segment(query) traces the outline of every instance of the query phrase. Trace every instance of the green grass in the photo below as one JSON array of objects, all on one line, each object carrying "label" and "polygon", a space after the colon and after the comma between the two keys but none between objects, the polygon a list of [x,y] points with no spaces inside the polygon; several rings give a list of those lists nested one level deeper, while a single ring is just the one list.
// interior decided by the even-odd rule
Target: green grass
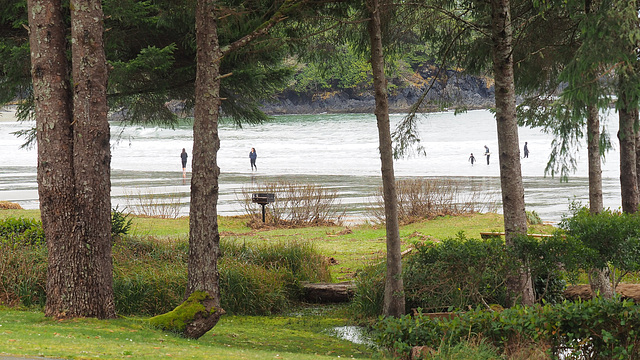
[{"label": "green grass", "polygon": [[[320,253],[336,260],[337,264],[331,267],[332,281],[350,281],[356,272],[370,263],[384,261],[386,250],[386,233],[384,225],[364,224],[350,227],[338,226],[330,226],[284,229],[254,230],[246,226],[247,218],[239,216],[237,217],[219,217],[219,230],[222,238],[248,244],[260,244],[287,241],[311,242]],[[413,241],[435,241],[455,236],[459,231],[464,231],[469,238],[478,238],[481,231],[504,231],[502,215],[491,213],[451,217],[447,216],[402,226],[400,232],[403,250],[410,248]],[[163,238],[188,237],[189,222],[188,218],[166,219],[133,216],[131,235],[151,236]],[[0,210],[0,218],[15,217],[39,218],[39,210]],[[555,228],[547,224],[530,226],[529,233],[551,233]]]},{"label": "green grass", "polygon": [[[330,335],[329,329],[349,324],[345,312],[308,312],[284,316],[223,316],[215,328],[197,341],[185,339],[147,327],[135,319],[98,320],[94,319],[80,319],[57,321],[47,318],[40,312],[30,312],[0,309],[0,355],[44,356],[57,358],[152,359],[163,357],[205,359],[289,359],[382,358],[382,354],[365,346],[338,339]],[[380,262],[385,258],[385,226],[367,224],[349,227],[338,226],[286,229],[255,230],[247,227],[245,217],[220,217],[219,222],[220,235],[225,239],[247,244],[272,244],[284,241],[310,242],[319,253],[335,259],[338,263],[331,267],[333,281],[351,280],[356,272],[373,262]],[[438,241],[463,231],[470,237],[479,237],[480,231],[503,231],[502,215],[494,214],[478,214],[471,216],[447,217],[402,226],[400,232],[403,251],[417,241]],[[162,219],[143,217],[133,217],[132,234],[171,241],[188,237],[188,218]],[[11,217],[39,218],[39,210],[0,210],[0,219]],[[541,225],[531,228],[529,232],[550,233],[554,227]]]},{"label": "green grass", "polygon": [[378,356],[375,350],[330,336],[329,329],[346,324],[344,319],[334,318],[325,314],[282,317],[246,317],[224,316],[215,328],[197,341],[183,338],[145,326],[142,322],[135,319],[116,319],[112,320],[78,319],[59,321],[47,318],[40,312],[5,310],[0,310],[0,355],[43,356],[49,357],[119,359],[127,358],[146,359],[170,358],[215,359],[297,359],[352,358],[366,359]]}]

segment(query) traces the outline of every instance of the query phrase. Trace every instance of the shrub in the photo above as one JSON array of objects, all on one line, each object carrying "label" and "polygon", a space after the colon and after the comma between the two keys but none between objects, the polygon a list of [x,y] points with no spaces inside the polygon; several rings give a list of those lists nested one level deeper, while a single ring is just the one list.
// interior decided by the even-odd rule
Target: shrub
[{"label": "shrub", "polygon": [[0,240],[7,243],[29,245],[41,245],[45,243],[45,239],[41,221],[32,219],[22,218],[7,218],[0,221]]},{"label": "shrub", "polygon": [[252,193],[275,193],[275,201],[266,207],[270,210],[264,221],[269,225],[278,226],[311,226],[340,224],[345,210],[341,210],[338,195],[336,190],[327,189],[319,185],[294,183],[281,181],[274,183],[269,183],[243,188],[241,194],[245,207],[245,211],[251,218],[248,225],[255,227],[263,226],[262,219],[262,207],[257,204],[252,203]]},{"label": "shrub", "polygon": [[405,356],[411,348],[418,345],[437,348],[443,343],[451,345],[470,340],[478,336],[493,346],[506,356],[511,355],[515,349],[535,347],[546,350],[547,356],[557,359],[562,352],[564,359],[640,359],[640,307],[632,302],[618,299],[610,300],[598,298],[589,301],[573,303],[569,302],[553,305],[522,307],[518,306],[499,312],[476,309],[471,311],[458,313],[452,318],[433,319],[419,312],[413,317],[407,315],[399,318],[383,318],[375,326],[375,339],[379,344]]},{"label": "shrub", "polygon": [[630,214],[617,212],[607,209],[598,214],[590,214],[589,209],[572,204],[572,215],[563,219],[560,224],[561,228],[566,230],[567,237],[577,242],[576,247],[582,246],[580,256],[582,269],[587,270],[594,268],[599,269],[612,268],[611,274],[619,273],[619,277],[613,282],[615,286],[627,273],[640,270],[640,214],[636,213]]},{"label": "shrub", "polygon": [[126,214],[119,210],[116,205],[116,209],[112,209],[111,218],[111,233],[112,237],[117,236],[122,236],[128,234],[132,224],[132,219]]},{"label": "shrub", "polygon": [[175,219],[179,217],[183,205],[181,194],[175,191],[162,194],[158,194],[151,190],[138,188],[131,191],[126,191],[125,196],[127,207],[132,210],[132,213],[145,216],[152,217]]},{"label": "shrub", "polygon": [[542,220],[536,211],[526,211],[526,213],[527,223],[530,225],[537,225],[542,224]]},{"label": "shrub", "polygon": [[[494,210],[496,201],[494,192],[487,192],[478,185],[447,179],[420,179],[397,180],[396,185],[398,200],[398,218],[401,223],[409,223],[424,219],[431,219],[438,216],[463,214],[489,210]],[[372,217],[380,222],[385,222],[383,194],[381,187],[376,195],[372,210]]]},{"label": "shrub", "polygon": [[[568,259],[573,259],[576,253],[571,244],[561,237],[545,238],[539,241],[531,237],[519,237],[514,240],[514,246],[506,247],[501,237],[493,237],[486,240],[468,239],[461,233],[456,237],[443,240],[437,243],[427,242],[414,244],[415,250],[404,259],[403,268],[404,291],[407,310],[420,308],[428,312],[438,312],[498,305],[503,308],[510,304],[507,297],[506,280],[509,275],[517,273],[520,264],[523,260],[528,266],[534,281],[537,299],[552,303],[560,302],[565,299],[563,294],[566,283],[558,263],[569,263]],[[358,274],[356,295],[353,301],[358,313],[364,316],[376,316],[381,314],[384,285],[385,268],[384,264],[376,264]]]},{"label": "shrub", "polygon": [[456,238],[447,239],[439,243],[418,243],[414,254],[407,258],[404,274],[404,280],[407,308],[421,308],[432,312],[445,311],[453,308],[464,309],[482,304],[499,304],[507,307],[507,301],[505,284],[506,274],[512,271],[510,263],[506,257],[503,240],[495,237],[487,240],[467,239],[462,233]]}]

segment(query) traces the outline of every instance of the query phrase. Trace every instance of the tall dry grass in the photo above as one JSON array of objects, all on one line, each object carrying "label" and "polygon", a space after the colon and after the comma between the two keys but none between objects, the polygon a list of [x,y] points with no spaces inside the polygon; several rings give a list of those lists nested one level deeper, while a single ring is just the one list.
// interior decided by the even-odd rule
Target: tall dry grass
[{"label": "tall dry grass", "polygon": [[[431,219],[439,216],[464,214],[481,212],[496,211],[498,194],[493,191],[488,191],[478,184],[450,179],[420,179],[402,179],[396,182],[396,187],[398,199],[398,217],[400,222],[405,224],[425,219]],[[382,187],[380,188],[374,197],[371,208],[371,217],[380,222],[384,222],[385,218]]]}]

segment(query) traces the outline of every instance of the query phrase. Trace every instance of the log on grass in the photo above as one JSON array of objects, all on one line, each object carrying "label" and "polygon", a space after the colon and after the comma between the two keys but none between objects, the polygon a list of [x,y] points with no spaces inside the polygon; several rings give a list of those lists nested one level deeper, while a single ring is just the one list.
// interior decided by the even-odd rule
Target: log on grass
[{"label": "log on grass", "polygon": [[354,294],[355,288],[355,284],[352,282],[343,282],[339,283],[303,283],[303,296],[306,301],[318,303],[329,303],[346,302],[350,301]]}]

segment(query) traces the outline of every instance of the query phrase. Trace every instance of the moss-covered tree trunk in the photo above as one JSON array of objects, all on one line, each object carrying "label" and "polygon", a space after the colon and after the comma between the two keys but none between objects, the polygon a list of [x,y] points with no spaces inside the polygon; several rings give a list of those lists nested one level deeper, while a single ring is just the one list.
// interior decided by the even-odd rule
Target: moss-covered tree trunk
[{"label": "moss-covered tree trunk", "polygon": [[192,169],[190,215],[190,226],[187,297],[199,290],[209,295],[206,305],[207,316],[196,317],[186,328],[184,335],[191,338],[198,338],[215,326],[224,311],[220,307],[219,275],[217,265],[219,254],[219,235],[217,217],[218,183],[219,169],[217,165],[217,154],[220,144],[218,133],[218,122],[220,103],[220,82],[219,71],[222,54],[219,47],[217,31],[217,21],[214,0],[198,0],[196,14],[197,67],[196,73]]}]

